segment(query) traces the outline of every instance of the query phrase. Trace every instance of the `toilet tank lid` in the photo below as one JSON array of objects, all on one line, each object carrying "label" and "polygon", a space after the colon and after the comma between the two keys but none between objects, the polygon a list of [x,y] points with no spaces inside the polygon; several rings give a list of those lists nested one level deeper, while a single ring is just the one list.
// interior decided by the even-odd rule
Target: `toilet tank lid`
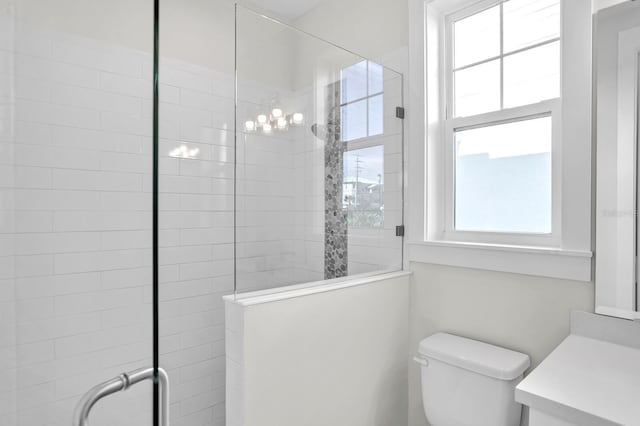
[{"label": "toilet tank lid", "polygon": [[528,355],[482,342],[446,333],[437,333],[421,341],[419,347],[419,354],[426,358],[433,359],[487,376],[503,380],[512,380],[521,375],[530,366],[530,360]]}]

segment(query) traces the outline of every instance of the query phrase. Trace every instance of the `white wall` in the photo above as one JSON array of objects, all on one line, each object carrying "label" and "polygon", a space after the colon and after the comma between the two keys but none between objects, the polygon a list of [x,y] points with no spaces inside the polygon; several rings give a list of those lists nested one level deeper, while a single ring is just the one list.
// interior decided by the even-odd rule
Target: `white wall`
[{"label": "white wall", "polygon": [[[436,332],[448,332],[494,344],[528,354],[531,358],[533,368],[569,334],[571,310],[593,311],[594,295],[594,283],[587,283],[428,264],[411,263],[412,274],[410,292],[411,310],[409,349],[412,356],[417,350],[420,340]],[[418,365],[412,362],[409,369],[409,426],[423,426],[427,424],[423,409]]]},{"label": "white wall", "polygon": [[324,426],[329,425],[374,426],[406,425],[406,415],[409,275],[390,278],[376,278],[365,284],[286,299],[254,304],[250,300],[227,301],[227,348],[229,391],[227,426]]},{"label": "white wall", "polygon": [[377,59],[407,46],[408,42],[408,2],[404,0],[352,0],[348,1],[340,0],[325,0],[314,9],[292,23],[299,28],[351,51],[370,59]]}]

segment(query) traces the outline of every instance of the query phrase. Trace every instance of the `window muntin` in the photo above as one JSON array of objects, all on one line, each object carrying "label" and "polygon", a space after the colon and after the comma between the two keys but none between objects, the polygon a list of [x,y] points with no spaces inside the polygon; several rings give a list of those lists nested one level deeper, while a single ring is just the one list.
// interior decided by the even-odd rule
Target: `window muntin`
[{"label": "window muntin", "polygon": [[382,134],[384,130],[383,99],[383,67],[373,62],[365,60],[343,69],[341,73],[341,139],[345,142]]},{"label": "window muntin", "polygon": [[[559,45],[560,35],[560,0],[505,0],[484,9],[450,21],[451,44],[451,67],[450,86],[454,95],[450,97],[452,105],[449,116],[460,117],[518,106],[559,97],[560,53]],[[506,82],[518,81],[518,71],[526,70],[527,74],[526,86],[531,87],[527,96],[511,93],[516,87]],[[553,79],[559,84],[547,84]],[[533,90],[544,86],[546,90]],[[478,87],[473,91],[474,83]]]}]

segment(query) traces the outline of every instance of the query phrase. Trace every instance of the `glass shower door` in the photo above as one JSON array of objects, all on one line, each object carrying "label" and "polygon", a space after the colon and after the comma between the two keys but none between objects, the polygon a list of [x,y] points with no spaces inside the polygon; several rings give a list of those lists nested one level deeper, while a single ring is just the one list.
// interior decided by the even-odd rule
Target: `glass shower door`
[{"label": "glass shower door", "polygon": [[171,382],[170,402],[172,426],[223,426],[225,422],[225,322],[222,296],[233,293],[233,226],[234,157],[233,140],[234,83],[233,74],[233,3],[224,1],[206,1],[160,1],[160,48],[159,89],[160,96],[159,159],[160,196],[159,213],[159,336],[159,362],[168,372]]},{"label": "glass shower door", "polygon": [[[134,8],[127,2],[40,0],[0,0],[0,227],[0,422],[4,426],[54,426],[71,424],[74,409],[85,392],[97,384],[126,372],[152,365],[152,130],[153,2],[138,2]],[[151,381],[145,381],[99,402],[90,414],[91,426],[151,425],[153,408]]]}]

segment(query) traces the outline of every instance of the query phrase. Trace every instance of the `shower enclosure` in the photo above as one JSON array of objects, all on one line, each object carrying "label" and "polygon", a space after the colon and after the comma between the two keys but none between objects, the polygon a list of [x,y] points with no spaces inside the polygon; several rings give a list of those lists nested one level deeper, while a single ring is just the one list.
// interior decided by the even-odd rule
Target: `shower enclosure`
[{"label": "shower enclosure", "polygon": [[367,273],[402,269],[403,199],[403,130],[402,75],[384,66],[238,5],[236,16],[236,148],[236,292],[240,293],[339,278]]},{"label": "shower enclosure", "polygon": [[[158,1],[160,16],[150,0],[68,2],[64,0],[0,0],[0,325],[0,423],[4,426],[68,426],[77,404],[91,387],[140,368],[164,367],[169,377],[171,425],[225,425],[225,356],[223,295],[259,290],[282,291],[287,286],[402,268],[403,193],[402,76],[384,66],[384,61],[370,61],[256,13],[227,2]],[[88,414],[92,426],[152,425],[160,402],[149,379],[101,399]],[[159,58],[154,50],[154,35],[159,36]]]}]

